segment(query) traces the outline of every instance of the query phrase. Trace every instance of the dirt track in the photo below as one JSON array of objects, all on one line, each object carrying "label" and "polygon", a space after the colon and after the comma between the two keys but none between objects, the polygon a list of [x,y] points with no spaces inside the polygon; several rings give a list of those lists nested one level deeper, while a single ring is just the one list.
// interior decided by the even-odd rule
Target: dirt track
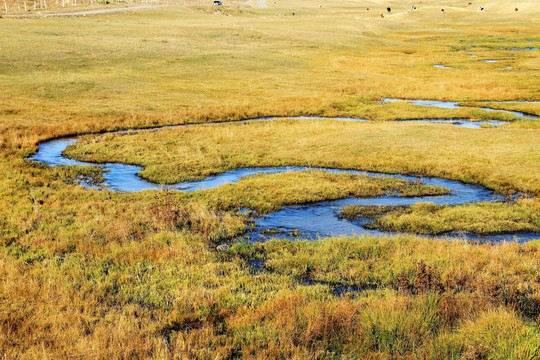
[{"label": "dirt track", "polygon": [[155,7],[151,5],[143,5],[145,6],[124,7],[110,8],[89,10],[83,11],[60,13],[47,13],[39,14],[35,13],[31,14],[4,15],[2,15],[2,18],[36,18],[55,17],[78,16],[98,15],[105,14],[117,13],[128,12]]}]

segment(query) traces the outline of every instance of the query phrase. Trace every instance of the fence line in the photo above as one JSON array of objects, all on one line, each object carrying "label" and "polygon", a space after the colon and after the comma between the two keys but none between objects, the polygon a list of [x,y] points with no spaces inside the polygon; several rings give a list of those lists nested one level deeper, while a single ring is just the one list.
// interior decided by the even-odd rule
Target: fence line
[{"label": "fence line", "polygon": [[175,0],[0,0],[0,16],[3,14],[17,14],[30,13],[50,9],[57,9],[73,7],[89,6],[116,5],[193,5],[207,5],[212,3],[212,0],[205,1]]}]

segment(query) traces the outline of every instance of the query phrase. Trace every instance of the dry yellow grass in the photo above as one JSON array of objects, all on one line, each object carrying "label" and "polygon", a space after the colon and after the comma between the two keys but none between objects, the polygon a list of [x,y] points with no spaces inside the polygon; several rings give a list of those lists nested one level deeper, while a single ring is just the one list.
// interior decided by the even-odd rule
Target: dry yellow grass
[{"label": "dry yellow grass", "polygon": [[[508,49],[538,46],[535,36],[539,31],[537,23],[538,13],[532,10],[513,13],[480,14],[474,9],[450,12],[442,18],[433,2],[413,13],[403,4],[392,3],[395,14],[379,19],[380,4],[365,2],[370,11],[356,3],[342,2],[318,8],[318,2],[286,3],[267,9],[224,7],[220,13],[214,14],[215,7],[177,7],[154,9],[127,15],[79,19],[1,20],[5,36],[1,39],[0,66],[0,108],[2,145],[10,149],[30,146],[38,140],[58,135],[124,127],[214,119],[310,113],[345,114],[374,118],[388,118],[389,106],[370,106],[360,103],[386,97],[431,98],[454,100],[505,100],[538,98],[537,57],[534,52],[513,52]],[[482,57],[512,56],[512,70],[505,70],[504,65],[483,63],[467,54],[476,53]],[[395,110],[392,118],[422,117],[428,110],[408,107]],[[445,116],[473,116],[469,113],[447,111]],[[439,63],[455,66],[449,70],[432,68]],[[298,6],[296,16],[290,16],[291,6]],[[441,116],[441,111],[429,115]]]},{"label": "dry yellow grass", "polygon": [[[327,239],[316,242],[273,241],[263,244],[236,244],[226,253],[214,251],[216,242],[229,241],[246,229],[243,216],[215,208],[205,196],[176,194],[168,200],[150,193],[122,194],[85,189],[72,185],[77,175],[100,175],[90,169],[50,168],[24,162],[23,157],[36,150],[37,141],[61,135],[165,124],[299,114],[360,116],[376,120],[443,116],[484,118],[491,115],[474,110],[427,109],[405,104],[379,104],[380,97],[425,98],[461,101],[539,99],[537,51],[511,52],[511,48],[539,47],[539,10],[535,2],[492,1],[481,14],[476,3],[427,0],[413,13],[408,2],[342,1],[325,4],[311,0],[283,0],[265,10],[252,7],[173,7],[148,10],[122,16],[25,20],[0,18],[0,359],[241,358],[298,358],[309,359],[353,357],[379,359],[539,358],[539,243],[488,245],[434,241],[412,237]],[[465,130],[446,126],[383,123],[353,124],[284,121],[280,123],[224,126],[146,134],[143,139],[161,141],[182,133],[191,143],[169,145],[179,165],[189,163],[177,153],[180,148],[204,162],[190,176],[258,162],[256,146],[264,142],[247,136],[270,136],[290,153],[270,147],[260,157],[269,164],[291,162],[429,174],[482,183],[494,188],[519,190],[538,195],[538,123],[518,120],[510,129]],[[133,160],[147,166],[146,176],[166,179],[165,163],[157,161],[158,149]],[[355,284],[363,288],[356,298],[335,296],[336,288]],[[212,145],[205,150],[235,157],[235,163],[197,154],[204,151],[193,142]],[[133,151],[138,136],[108,139]],[[537,104],[495,105],[538,113]],[[228,149],[221,153],[215,144],[220,133]],[[513,56],[493,65],[478,60]],[[263,261],[267,266],[258,273],[249,265]],[[394,10],[382,20],[379,15],[389,5]],[[119,158],[119,154],[104,150],[103,158]],[[454,66],[450,69],[434,69],[433,63]],[[242,147],[231,142],[237,136],[247,143]],[[307,152],[294,151],[286,138]]]},{"label": "dry yellow grass", "polygon": [[160,183],[170,183],[204,177],[239,167],[274,166],[285,166],[289,165],[367,170],[395,173],[404,173],[443,177],[482,184],[501,191],[519,191],[537,195],[540,191],[540,150],[537,130],[491,129],[465,129],[450,125],[406,123],[363,123],[328,120],[273,120],[253,123],[200,126],[125,135],[106,135],[102,138],[90,137],[65,150],[66,154],[84,160],[103,162],[110,161],[137,164],[145,167],[141,172],[141,176]]}]

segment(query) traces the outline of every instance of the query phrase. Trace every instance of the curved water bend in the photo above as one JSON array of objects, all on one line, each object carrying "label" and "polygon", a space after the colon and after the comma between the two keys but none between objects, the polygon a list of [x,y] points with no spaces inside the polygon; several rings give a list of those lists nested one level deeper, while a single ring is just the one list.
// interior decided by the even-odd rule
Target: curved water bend
[{"label": "curved water bend", "polygon": [[[238,181],[244,177],[261,173],[276,173],[288,171],[321,170],[330,172],[362,174],[368,176],[384,176],[412,180],[420,180],[426,184],[442,186],[450,189],[452,194],[426,198],[421,197],[409,198],[386,196],[371,198],[351,198],[302,206],[288,206],[277,212],[255,219],[255,228],[246,235],[249,240],[264,240],[269,228],[276,230],[271,237],[295,237],[292,233],[299,234],[304,238],[315,238],[329,236],[373,235],[382,237],[391,233],[365,229],[362,225],[362,221],[352,222],[339,218],[340,210],[347,205],[407,205],[427,201],[437,204],[460,204],[473,202],[502,200],[500,196],[481,186],[462,183],[457,181],[435,178],[425,178],[394,174],[384,174],[352,170],[311,168],[305,167],[247,168],[233,170],[198,181],[186,182],[170,185],[160,185],[144,180],[137,175],[141,167],[116,163],[96,164],[79,161],[67,158],[62,155],[65,149],[77,141],[76,137],[55,139],[39,144],[39,151],[29,158],[53,166],[68,165],[100,167],[107,170],[104,174],[104,185],[113,190],[124,192],[167,189],[181,191],[191,191],[207,189]],[[462,238],[493,242],[509,240],[522,242],[540,237],[539,233],[518,233],[483,236],[460,234]],[[362,119],[347,119],[345,120],[357,121]],[[118,131],[114,133],[121,133],[126,131]],[[149,129],[140,131],[156,130]]]},{"label": "curved water bend", "polygon": [[[445,187],[452,191],[451,195],[429,198],[433,202],[442,204],[445,203],[458,204],[472,202],[497,200],[501,198],[485,188],[477,185],[466,184],[456,181],[434,178],[425,178],[396,174],[385,174],[365,171],[307,167],[292,166],[284,167],[272,167],[240,168],[205,178],[205,180],[184,182],[170,185],[164,185],[153,183],[142,178],[136,174],[143,169],[139,166],[116,163],[95,164],[71,159],[63,156],[63,151],[69,146],[76,142],[77,138],[60,138],[39,144],[39,151],[29,158],[32,160],[45,163],[51,166],[69,165],[74,166],[87,166],[100,167],[107,170],[104,174],[104,185],[110,189],[121,192],[133,192],[147,190],[165,190],[192,191],[210,189],[229,183],[234,183],[245,177],[262,173],[277,173],[290,171],[319,170],[336,173],[349,173],[377,177],[383,176],[411,180],[422,180],[426,184],[435,185]],[[408,201],[415,198],[409,198]]]},{"label": "curved water bend", "polygon": [[[382,101],[383,103],[390,102],[405,101],[411,104],[415,105],[436,107],[441,108],[448,109],[469,108],[473,108],[493,112],[497,112],[510,114],[515,116],[519,118],[527,119],[540,120],[540,117],[534,115],[528,114],[522,112],[484,107],[472,107],[462,106],[459,102],[447,101],[425,100],[412,100],[389,98],[383,98]],[[523,102],[519,101],[493,101],[499,103],[507,103],[511,104],[522,103],[536,103],[536,101],[527,101]],[[493,125],[498,125],[494,123],[502,124],[507,122],[493,121],[488,121]]]},{"label": "curved water bend", "polygon": [[[164,185],[153,183],[141,178],[137,174],[143,169],[139,166],[116,163],[109,163],[99,164],[84,162],[62,156],[67,147],[76,143],[79,138],[74,136],[53,139],[40,143],[36,153],[29,157],[29,159],[47,164],[51,166],[96,166],[105,169],[103,185],[113,190],[124,192],[133,192],[147,190],[172,190],[189,191],[200,190],[220,186],[226,183],[236,182],[243,177],[259,173],[273,173],[301,169],[292,167],[278,168],[282,170],[268,168],[246,169],[238,169],[214,176],[209,177],[201,181],[187,182],[170,185]],[[243,123],[259,121],[266,121],[280,119],[305,120],[327,120],[332,119],[341,121],[368,122],[369,120],[358,118],[334,118],[303,116],[297,117],[264,117],[239,121],[217,122],[163,126],[154,128],[113,131],[109,134],[120,134],[132,131],[137,132],[156,131],[164,129],[170,129],[206,125],[217,125],[229,123]],[[489,121],[475,122],[468,120],[440,119],[412,119],[398,122],[416,122],[450,124],[460,127],[480,129],[482,124],[486,123],[497,126],[504,123],[499,121]]]}]

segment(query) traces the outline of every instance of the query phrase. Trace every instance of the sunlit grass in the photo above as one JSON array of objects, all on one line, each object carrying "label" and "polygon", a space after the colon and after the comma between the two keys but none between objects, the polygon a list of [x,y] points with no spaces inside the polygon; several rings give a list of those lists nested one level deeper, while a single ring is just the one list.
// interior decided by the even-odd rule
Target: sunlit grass
[{"label": "sunlit grass", "polygon": [[[482,184],[499,191],[539,194],[538,122],[474,109],[445,110],[402,103],[381,104],[381,97],[461,101],[474,106],[497,100],[539,100],[538,51],[512,52],[513,48],[540,47],[537,3],[492,1],[481,14],[476,3],[427,0],[412,13],[409,3],[295,0],[283,0],[259,10],[255,1],[243,6],[183,6],[154,9],[118,16],[28,20],[0,19],[0,347],[1,359],[247,358],[362,359],[534,359],[540,357],[538,344],[540,244],[482,244],[424,239],[412,236],[321,239],[313,242],[275,240],[264,243],[234,243],[249,225],[236,208],[246,206],[265,212],[287,205],[395,190],[434,191],[419,186],[313,172],[260,175],[216,189],[191,193],[120,193],[80,187],[79,181],[101,181],[102,170],[89,167],[49,167],[22,160],[37,149],[37,142],[51,137],[126,128],[239,119],[273,115],[351,116],[380,121],[376,123],[286,121],[201,127],[122,136],[89,137],[68,152],[84,159],[133,162],[146,167],[140,175],[162,183],[193,179],[239,167],[291,165],[339,167],[438,176]],[[483,204],[413,210],[380,218],[405,231],[423,232],[431,223],[435,232],[453,229],[504,229],[527,230],[537,222],[537,198],[510,204]],[[471,130],[442,125],[388,123],[388,119],[441,118],[504,119],[514,122],[502,128]],[[538,104],[488,103],[493,107],[539,114]],[[448,65],[453,69],[435,69],[434,64]],[[502,59],[497,63],[483,63],[483,59]],[[379,17],[389,5],[393,13]]]},{"label": "sunlit grass", "polygon": [[[380,5],[370,4],[371,11],[352,3],[330,4],[319,9],[316,2],[296,3],[281,3],[276,8],[267,10],[227,7],[218,15],[213,14],[215,8],[197,8],[175,7],[147,10],[123,16],[98,17],[82,19],[2,20],[4,35],[0,44],[0,97],[7,100],[0,103],[3,145],[16,149],[19,145],[32,146],[36,140],[62,134],[155,124],[275,115],[310,114],[351,115],[378,119],[428,117],[478,117],[469,111],[446,112],[422,109],[398,108],[368,103],[381,97],[426,98],[464,101],[479,100],[526,100],[538,98],[537,58],[534,52],[511,52],[511,48],[538,47],[535,12],[512,13],[498,12],[496,16],[478,16],[475,10],[449,12],[445,18],[438,17],[438,4],[427,4],[416,12],[409,12],[407,6],[395,4],[396,14],[379,19]],[[478,52],[479,56],[512,57],[512,70],[506,70],[498,64],[487,64],[467,56],[471,52]],[[306,7],[306,13],[289,16],[288,6]],[[448,71],[432,68],[439,63],[455,66]]]},{"label": "sunlit grass", "polygon": [[456,231],[466,231],[478,234],[513,232],[540,232],[540,208],[539,199],[522,199],[513,204],[503,203],[484,203],[455,206],[440,206],[427,203],[413,205],[409,208],[399,207],[382,208],[378,213],[376,208],[367,208],[359,206],[349,206],[343,209],[343,216],[352,220],[363,217],[375,218],[374,222],[369,224],[368,227],[396,231],[433,235],[441,234]]},{"label": "sunlit grass", "polygon": [[379,171],[391,173],[404,173],[443,177],[482,184],[500,191],[520,191],[537,194],[539,190],[538,166],[540,159],[536,132],[498,129],[464,129],[451,125],[403,123],[361,123],[325,120],[276,120],[260,122],[183,128],[146,133],[92,137],[67,148],[66,154],[82,160],[102,162],[113,161],[140,165],[144,167],[140,176],[159,183],[174,183],[179,181],[195,179],[241,167],[274,166],[285,166],[290,165]]}]

